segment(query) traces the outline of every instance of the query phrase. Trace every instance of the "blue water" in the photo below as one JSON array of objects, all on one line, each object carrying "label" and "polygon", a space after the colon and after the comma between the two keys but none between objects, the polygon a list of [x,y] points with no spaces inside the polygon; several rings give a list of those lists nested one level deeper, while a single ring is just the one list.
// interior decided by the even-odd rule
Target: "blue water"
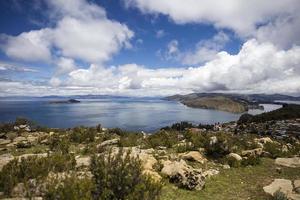
[{"label": "blue water", "polygon": [[207,124],[212,124],[218,122],[226,122],[236,120],[239,118],[240,114],[236,114],[213,110],[189,108],[177,102],[168,101],[156,99],[145,99],[110,98],[106,99],[97,99],[90,100],[82,98],[81,103],[75,104],[50,104],[47,100],[29,101],[0,101],[0,122],[10,122],[14,121],[16,117],[25,117],[34,121],[41,125],[60,128],[67,128],[81,125],[92,126],[100,124],[104,127],[118,127],[126,130],[135,131],[141,131],[152,132],[164,126],[170,125],[173,123],[183,121],[188,121],[196,124],[200,123]]}]

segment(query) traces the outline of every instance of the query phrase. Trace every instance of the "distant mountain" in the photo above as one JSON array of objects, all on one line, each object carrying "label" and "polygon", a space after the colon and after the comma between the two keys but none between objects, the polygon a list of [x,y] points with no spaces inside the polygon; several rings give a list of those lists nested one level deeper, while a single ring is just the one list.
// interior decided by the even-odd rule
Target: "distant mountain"
[{"label": "distant mountain", "polygon": [[176,95],[170,96],[163,98],[166,100],[178,101],[190,107],[199,108],[214,109],[219,110],[236,113],[241,113],[254,108],[259,109],[264,108],[258,105],[264,103],[271,103],[282,104],[274,101],[300,101],[300,97],[295,97],[286,95],[276,94],[238,94],[216,93],[191,93],[193,94],[181,95]]}]

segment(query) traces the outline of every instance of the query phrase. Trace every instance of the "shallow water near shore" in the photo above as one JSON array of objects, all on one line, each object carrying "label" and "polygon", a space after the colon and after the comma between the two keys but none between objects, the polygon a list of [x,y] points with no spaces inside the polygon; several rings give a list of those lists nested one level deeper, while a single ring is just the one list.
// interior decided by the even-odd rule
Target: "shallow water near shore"
[{"label": "shallow water near shore", "polygon": [[[227,122],[236,120],[242,115],[214,110],[191,108],[185,106],[177,102],[167,101],[158,99],[110,98],[104,99],[82,99],[80,103],[72,104],[50,104],[48,100],[4,101],[0,101],[0,122],[10,122],[14,121],[16,117],[24,117],[32,120],[36,122],[40,125],[44,125],[49,127],[64,128],[72,127],[82,125],[89,126],[93,126],[101,123],[103,127],[117,127],[131,131],[139,131],[152,132],[162,127],[170,125],[175,122],[188,121],[197,124],[213,124],[219,122]],[[282,107],[279,105],[274,105],[270,104],[265,106],[265,110],[270,111]],[[252,114],[258,114],[265,111],[261,110],[248,111]]]}]

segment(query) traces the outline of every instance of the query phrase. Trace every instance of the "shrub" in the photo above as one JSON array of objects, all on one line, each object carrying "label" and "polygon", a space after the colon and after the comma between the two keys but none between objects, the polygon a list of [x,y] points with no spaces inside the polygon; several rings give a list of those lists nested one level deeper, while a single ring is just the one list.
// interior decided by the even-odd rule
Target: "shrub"
[{"label": "shrub", "polygon": [[173,131],[165,131],[163,130],[151,135],[147,138],[147,142],[150,147],[154,148],[160,146],[164,146],[170,148],[175,144],[178,142],[178,136],[177,132]]},{"label": "shrub", "polygon": [[123,147],[128,147],[141,145],[141,140],[143,136],[141,133],[124,133],[121,137],[119,143],[120,146]]},{"label": "shrub", "polygon": [[106,158],[104,155],[98,156],[93,156],[91,164],[91,172],[92,172],[95,185],[95,189],[93,191],[93,195],[94,199],[118,199],[122,200],[127,199],[138,200],[143,199],[147,200],[158,199],[161,189],[161,184],[153,181],[152,179],[147,176],[142,174],[142,169],[140,160],[137,158],[131,158],[129,152],[124,155],[122,149],[114,156],[110,153]]},{"label": "shrub", "polygon": [[57,172],[61,172],[69,170],[74,169],[76,164],[74,156],[58,154],[56,154],[46,157],[40,158],[33,156],[26,158],[22,158],[20,162],[16,159],[12,160],[6,165],[5,165],[0,173],[0,189],[2,189],[6,195],[9,195],[11,191],[16,184],[20,182],[25,182],[31,179],[36,179],[41,178],[47,176],[50,171]]},{"label": "shrub", "polygon": [[60,137],[60,135],[59,134],[55,134],[51,136],[49,140],[49,147],[51,151],[56,151],[64,154],[68,154],[69,152],[70,144],[69,140],[65,137]]},{"label": "shrub", "polygon": [[189,141],[192,142],[193,146],[194,144],[195,149],[197,148],[204,147],[205,145],[206,142],[207,144],[208,137],[205,137],[203,134],[199,133],[195,133],[188,131],[184,134],[184,136],[188,142]]},{"label": "shrub", "polygon": [[241,166],[247,166],[252,165],[250,166],[259,165],[261,162],[261,160],[259,156],[250,156],[247,158],[242,160],[241,164],[243,165]]},{"label": "shrub", "polygon": [[76,143],[90,142],[94,142],[95,141],[95,137],[97,133],[97,129],[99,129],[102,127],[92,128],[93,127],[88,128],[81,126],[79,127],[75,127],[75,128],[71,130],[70,135],[70,141]]},{"label": "shrub", "polygon": [[46,184],[45,199],[48,200],[54,200],[52,199],[63,200],[67,199],[74,200],[88,200],[92,199],[92,195],[91,191],[93,190],[93,184],[91,179],[85,177],[81,178],[78,178],[76,174],[74,173],[62,180],[56,177],[54,177],[47,182]]},{"label": "shrub", "polygon": [[216,143],[212,144],[211,145],[210,140],[207,140],[205,146],[205,148],[207,155],[212,156],[214,158],[221,158],[228,154],[230,152],[229,149],[228,141],[224,135],[219,135],[217,138],[217,139]]},{"label": "shrub", "polygon": [[272,158],[276,158],[279,157],[284,156],[284,153],[282,152],[281,145],[277,143],[273,142],[267,142],[264,146],[264,150],[270,153],[272,157]]},{"label": "shrub", "polygon": [[192,144],[188,142],[187,142],[183,144],[178,144],[176,147],[176,152],[179,153],[183,153],[189,151],[191,151],[195,149],[193,144]]}]

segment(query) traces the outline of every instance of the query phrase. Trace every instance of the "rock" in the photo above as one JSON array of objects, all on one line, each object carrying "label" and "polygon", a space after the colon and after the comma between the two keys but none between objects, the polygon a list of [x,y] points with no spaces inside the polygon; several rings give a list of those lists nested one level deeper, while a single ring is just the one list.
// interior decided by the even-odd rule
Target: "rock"
[{"label": "rock", "polygon": [[271,195],[273,196],[275,192],[279,190],[280,191],[287,195],[292,193],[293,188],[291,180],[283,179],[275,179],[270,185],[263,187],[263,189],[266,193]]},{"label": "rock", "polygon": [[167,175],[170,181],[176,184],[180,187],[185,188],[192,190],[194,189],[197,190],[201,190],[203,187],[205,183],[205,178],[202,173],[202,169],[194,169],[188,165],[186,163],[184,160],[176,161],[172,161],[168,160],[163,162],[163,167],[161,171],[161,173]]},{"label": "rock", "polygon": [[243,158],[239,155],[235,153],[231,153],[227,155],[228,158],[232,158],[238,161],[241,161],[242,159]]},{"label": "rock", "polygon": [[32,147],[32,145],[29,141],[25,140],[27,141],[22,141],[17,143],[16,146],[18,148],[28,148]]},{"label": "rock", "polygon": [[24,183],[19,183],[13,188],[11,193],[12,197],[24,197],[26,194],[26,189]]},{"label": "rock", "polygon": [[26,137],[20,136],[18,137],[17,137],[13,140],[15,143],[24,142],[22,141],[27,141]]},{"label": "rock", "polygon": [[264,138],[257,138],[253,141],[258,142],[264,144],[269,143],[267,142],[272,143],[274,142],[271,138],[267,137],[262,137]]},{"label": "rock", "polygon": [[203,174],[205,178],[209,178],[213,176],[217,175],[221,172],[218,170],[214,169],[210,169],[206,171],[203,173]]},{"label": "rock", "polygon": [[88,156],[83,157],[77,156],[76,157],[76,168],[82,167],[86,167],[90,166],[91,160],[92,159]]},{"label": "rock", "polygon": [[244,157],[255,156],[260,156],[262,154],[263,150],[262,148],[258,148],[250,150],[242,151],[242,153],[241,153],[243,157],[246,156]]},{"label": "rock", "polygon": [[36,144],[38,140],[38,137],[34,136],[28,136],[27,138],[28,142],[33,143],[35,143]]},{"label": "rock", "polygon": [[294,190],[296,193],[300,194],[300,178],[299,180],[295,180],[294,183]]},{"label": "rock", "polygon": [[101,147],[114,145],[117,145],[118,144],[120,139],[118,138],[115,139],[107,140],[103,142],[98,146]]},{"label": "rock", "polygon": [[143,170],[143,174],[145,174],[149,176],[155,181],[157,182],[161,181],[162,177],[156,172],[151,170]]},{"label": "rock", "polygon": [[230,169],[230,165],[226,164],[221,166],[224,168],[222,169]]},{"label": "rock", "polygon": [[27,159],[29,157],[34,157],[41,158],[46,157],[49,155],[46,153],[40,153],[38,154],[24,154],[18,157],[18,160],[21,161],[23,159]]},{"label": "rock", "polygon": [[197,151],[189,151],[191,152],[181,154],[178,156],[185,160],[191,161],[195,161],[200,163],[203,164],[208,160],[201,154]]},{"label": "rock", "polygon": [[300,167],[300,157],[294,157],[292,158],[276,158],[275,163],[275,164],[287,167],[290,167],[295,168]]},{"label": "rock", "polygon": [[284,152],[288,152],[289,150],[287,145],[283,145],[281,151]]},{"label": "rock", "polygon": [[13,157],[11,154],[4,154],[0,155],[0,170],[1,172],[2,168],[12,160],[14,159],[14,155]]},{"label": "rock", "polygon": [[6,145],[10,143],[12,142],[9,140],[4,139],[0,139],[0,145]]}]

